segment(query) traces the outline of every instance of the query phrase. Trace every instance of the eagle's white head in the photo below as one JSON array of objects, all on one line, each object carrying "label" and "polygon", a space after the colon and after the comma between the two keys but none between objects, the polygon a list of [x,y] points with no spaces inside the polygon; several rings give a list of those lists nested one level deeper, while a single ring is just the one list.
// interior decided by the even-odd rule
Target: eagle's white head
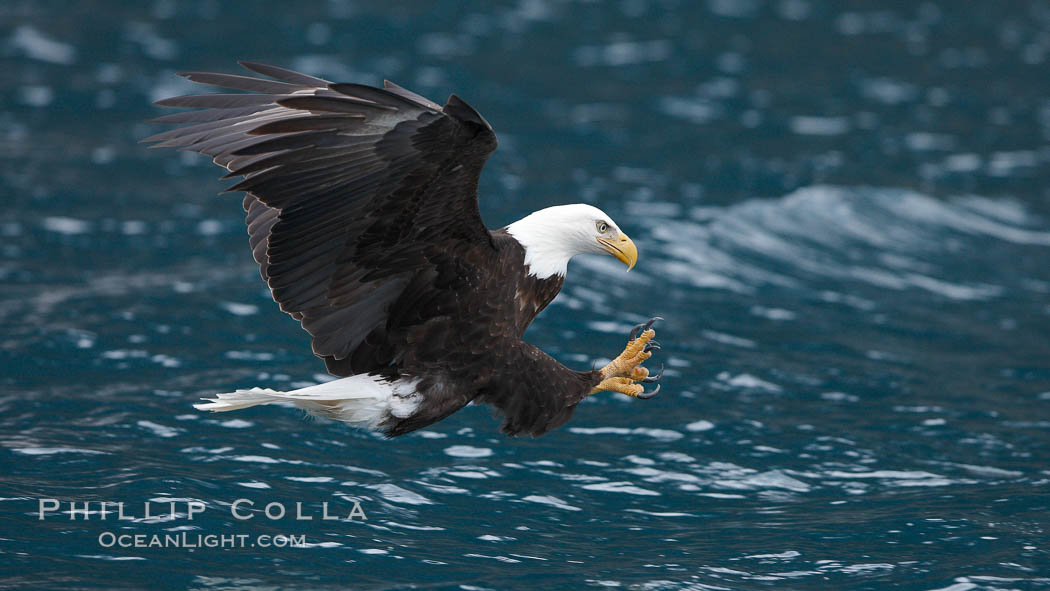
[{"label": "eagle's white head", "polygon": [[632,240],[612,221],[611,217],[599,209],[588,204],[571,204],[542,209],[506,227],[508,233],[521,243],[525,251],[525,262],[531,275],[544,279],[556,274],[564,276],[570,259],[576,255],[590,253],[611,255],[628,265],[628,271],[637,261],[637,249]]}]

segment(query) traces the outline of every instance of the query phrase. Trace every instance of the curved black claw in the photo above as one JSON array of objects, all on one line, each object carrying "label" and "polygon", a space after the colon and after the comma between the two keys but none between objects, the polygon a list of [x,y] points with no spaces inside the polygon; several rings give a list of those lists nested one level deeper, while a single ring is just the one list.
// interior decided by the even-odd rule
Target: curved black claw
[{"label": "curved black claw", "polygon": [[661,377],[664,371],[664,366],[665,365],[661,364],[661,368],[655,375],[651,375],[641,380],[641,382],[646,383],[653,383],[658,381]]},{"label": "curved black claw", "polygon": [[661,389],[661,385],[658,384],[656,388],[650,392],[643,392],[637,395],[636,398],[643,399],[650,399],[656,396]]},{"label": "curved black claw", "polygon": [[634,340],[639,333],[651,328],[655,322],[665,320],[661,317],[654,317],[645,323],[639,324],[635,326],[629,334],[629,340]]},{"label": "curved black claw", "polygon": [[661,347],[658,341],[650,341],[644,346],[643,352],[660,351]]},{"label": "curved black claw", "polygon": [[629,341],[633,341],[636,337],[643,329],[645,325],[644,323],[636,325],[630,332],[628,339]]}]

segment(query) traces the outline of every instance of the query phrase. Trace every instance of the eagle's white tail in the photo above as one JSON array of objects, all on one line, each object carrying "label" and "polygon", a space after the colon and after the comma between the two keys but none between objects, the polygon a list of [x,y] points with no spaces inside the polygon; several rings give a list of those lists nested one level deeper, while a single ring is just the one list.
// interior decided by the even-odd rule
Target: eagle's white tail
[{"label": "eagle's white tail", "polygon": [[220,412],[236,410],[277,402],[289,402],[311,414],[338,420],[359,426],[374,427],[389,417],[402,418],[408,417],[417,409],[422,397],[414,390],[418,380],[388,381],[378,376],[360,374],[287,392],[258,388],[218,394],[213,398],[204,398],[210,402],[194,404],[196,409]]}]

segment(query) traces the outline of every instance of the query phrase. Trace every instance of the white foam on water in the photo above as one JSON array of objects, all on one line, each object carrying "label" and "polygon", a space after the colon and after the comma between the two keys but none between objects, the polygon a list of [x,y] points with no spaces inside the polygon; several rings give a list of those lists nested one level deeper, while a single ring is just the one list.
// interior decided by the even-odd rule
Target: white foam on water
[{"label": "white foam on water", "polygon": [[60,216],[45,217],[41,223],[42,227],[48,231],[68,235],[78,235],[87,233],[91,231],[92,227],[90,222],[73,218]]},{"label": "white foam on water", "polygon": [[413,492],[394,484],[388,483],[379,483],[381,484],[369,485],[367,487],[375,490],[385,499],[392,502],[400,504],[417,505],[427,505],[434,504],[434,502],[420,494]]},{"label": "white foam on water", "polygon": [[444,453],[449,456],[465,458],[481,458],[493,455],[493,450],[488,448],[482,448],[466,445],[456,445],[448,447],[444,451]]},{"label": "white foam on water", "polygon": [[34,60],[63,65],[71,65],[77,60],[76,49],[73,45],[56,40],[33,27],[28,25],[21,25],[15,29],[8,40],[8,46]]},{"label": "white foam on water", "polygon": [[637,495],[644,496],[661,496],[659,492],[636,486],[630,482],[605,482],[583,485],[582,488],[589,490]]}]

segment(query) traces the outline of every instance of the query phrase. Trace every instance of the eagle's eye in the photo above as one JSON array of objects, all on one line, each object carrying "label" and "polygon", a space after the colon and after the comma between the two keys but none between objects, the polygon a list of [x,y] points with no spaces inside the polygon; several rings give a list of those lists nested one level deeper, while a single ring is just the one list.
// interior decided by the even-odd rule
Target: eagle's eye
[{"label": "eagle's eye", "polygon": [[597,228],[598,232],[604,234],[608,229],[608,224],[603,221],[599,221],[597,224]]}]

